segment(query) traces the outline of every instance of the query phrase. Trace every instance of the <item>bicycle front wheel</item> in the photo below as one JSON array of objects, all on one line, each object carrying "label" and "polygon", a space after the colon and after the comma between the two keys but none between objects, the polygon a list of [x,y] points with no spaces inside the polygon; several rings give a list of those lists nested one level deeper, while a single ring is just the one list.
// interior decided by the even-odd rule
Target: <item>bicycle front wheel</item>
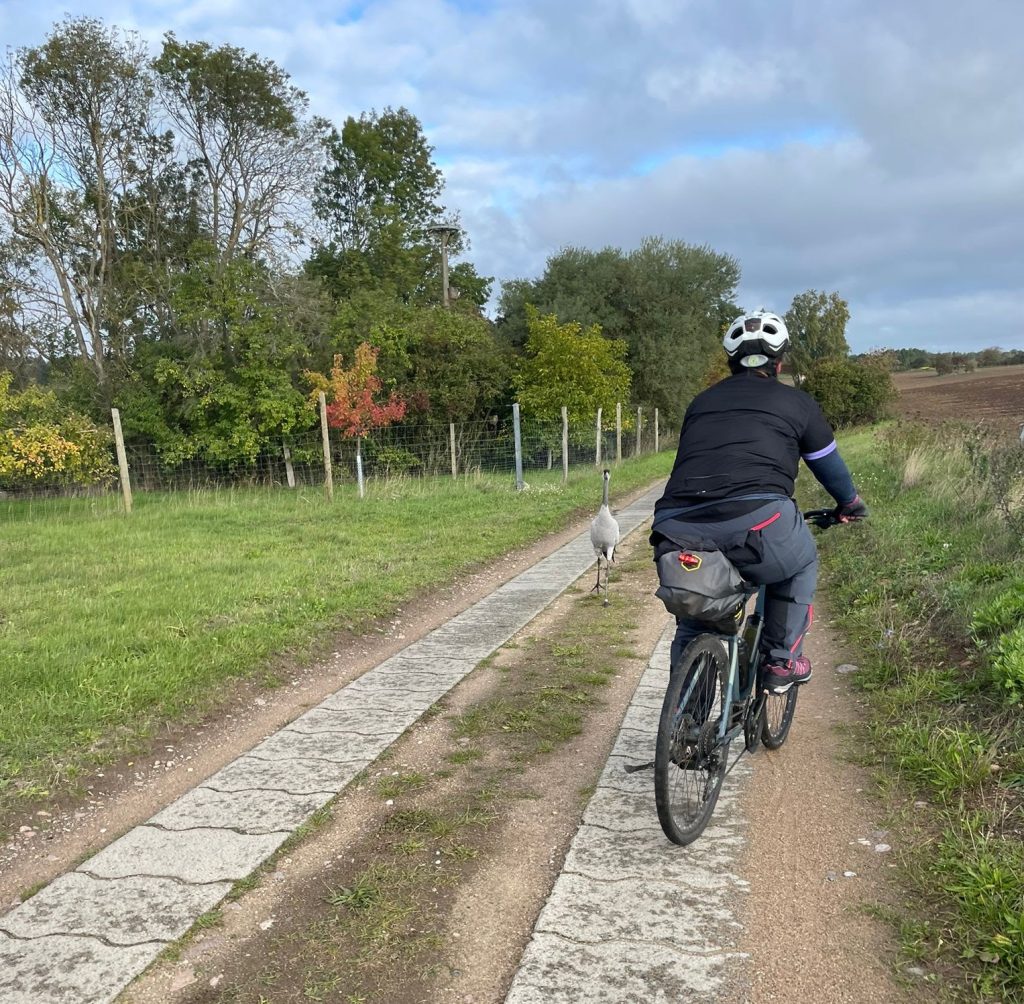
[{"label": "bicycle front wheel", "polygon": [[799,688],[792,685],[786,693],[779,695],[768,693],[764,695],[764,704],[761,739],[767,748],[773,750],[780,748],[788,736],[795,712]]},{"label": "bicycle front wheel", "polygon": [[688,845],[702,833],[714,809],[727,768],[729,743],[719,742],[718,730],[728,695],[728,651],[723,640],[712,635],[703,635],[690,644],[672,671],[660,718],[655,757],[655,795],[659,820],[667,839],[679,845]]}]

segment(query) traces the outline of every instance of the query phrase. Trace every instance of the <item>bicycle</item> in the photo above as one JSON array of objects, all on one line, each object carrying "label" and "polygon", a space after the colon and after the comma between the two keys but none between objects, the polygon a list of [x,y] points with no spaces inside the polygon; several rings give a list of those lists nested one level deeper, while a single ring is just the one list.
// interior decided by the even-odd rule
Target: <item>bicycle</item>
[{"label": "bicycle", "polygon": [[[748,586],[748,596],[757,595],[753,614],[739,619],[734,634],[710,632],[700,635],[685,650],[672,670],[660,716],[654,765],[655,794],[658,816],[664,833],[672,843],[685,846],[700,836],[711,817],[729,767],[729,745],[743,732],[745,752],[755,752],[760,742],[773,751],[784,744],[791,728],[800,687],[792,686],[782,695],[771,694],[761,684],[762,661],[759,650],[764,617],[765,587]],[[803,512],[805,521],[822,529],[837,524],[831,508]]]}]

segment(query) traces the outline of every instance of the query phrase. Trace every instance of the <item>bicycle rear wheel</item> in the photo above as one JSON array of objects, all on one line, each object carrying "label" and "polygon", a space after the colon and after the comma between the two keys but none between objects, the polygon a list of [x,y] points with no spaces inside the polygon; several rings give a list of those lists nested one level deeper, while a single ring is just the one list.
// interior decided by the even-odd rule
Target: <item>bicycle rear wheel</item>
[{"label": "bicycle rear wheel", "polygon": [[729,660],[725,642],[714,635],[703,635],[690,644],[673,669],[661,712],[655,756],[655,795],[659,820],[667,839],[679,845],[687,845],[697,838],[705,828],[715,806],[727,768],[729,743],[719,743],[717,732],[727,698]]},{"label": "bicycle rear wheel", "polygon": [[766,747],[773,750],[780,748],[788,736],[795,712],[799,688],[792,685],[786,693],[779,695],[768,693],[764,695],[764,704],[761,739]]}]

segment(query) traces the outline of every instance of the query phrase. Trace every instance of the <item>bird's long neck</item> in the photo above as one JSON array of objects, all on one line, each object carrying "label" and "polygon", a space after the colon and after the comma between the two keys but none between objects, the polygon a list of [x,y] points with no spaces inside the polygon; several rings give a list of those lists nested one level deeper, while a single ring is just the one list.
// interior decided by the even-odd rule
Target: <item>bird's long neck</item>
[{"label": "bird's long neck", "polygon": [[602,505],[607,507],[609,503],[609,478],[605,477],[603,480],[603,486]]}]

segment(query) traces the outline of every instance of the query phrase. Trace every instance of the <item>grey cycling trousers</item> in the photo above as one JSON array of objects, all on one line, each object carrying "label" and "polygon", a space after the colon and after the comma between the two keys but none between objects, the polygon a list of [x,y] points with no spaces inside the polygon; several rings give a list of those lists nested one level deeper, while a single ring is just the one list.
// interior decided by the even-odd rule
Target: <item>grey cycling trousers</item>
[{"label": "grey cycling trousers", "polygon": [[[803,640],[813,620],[813,603],[817,577],[817,553],[813,538],[794,502],[789,499],[773,500],[744,516],[716,523],[687,523],[684,517],[667,521],[655,528],[674,540],[702,540],[712,542],[726,552],[746,580],[758,585],[766,584],[765,622],[761,650],[773,662],[792,659],[801,654]],[[686,618],[677,618],[677,629],[672,648],[673,665],[688,643],[708,629],[706,624]]]}]

